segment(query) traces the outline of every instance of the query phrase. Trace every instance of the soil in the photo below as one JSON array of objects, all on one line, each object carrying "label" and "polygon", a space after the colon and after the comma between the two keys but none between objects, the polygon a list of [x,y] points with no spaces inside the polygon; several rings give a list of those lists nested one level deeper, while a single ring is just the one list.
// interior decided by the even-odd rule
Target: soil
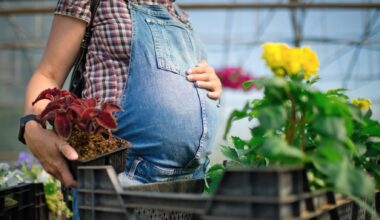
[{"label": "soil", "polygon": [[106,134],[101,134],[89,133],[81,131],[73,131],[69,138],[67,142],[78,152],[79,156],[78,160],[88,160],[107,153],[115,150],[121,147],[125,146],[130,147],[130,143],[124,140],[114,136]]}]

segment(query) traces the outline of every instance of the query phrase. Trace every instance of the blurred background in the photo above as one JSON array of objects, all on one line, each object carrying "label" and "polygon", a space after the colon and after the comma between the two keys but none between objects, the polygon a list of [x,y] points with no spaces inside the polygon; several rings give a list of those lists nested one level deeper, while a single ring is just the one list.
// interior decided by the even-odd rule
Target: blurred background
[{"label": "blurred background", "polygon": [[[346,88],[348,95],[352,98],[366,97],[372,100],[372,109],[376,119],[380,119],[380,0],[241,0],[176,0],[188,12],[194,28],[204,42],[208,50],[208,63],[221,72],[227,68],[236,70],[249,78],[263,77],[271,74],[261,58],[261,44],[267,41],[284,42],[290,45],[309,46],[318,53],[321,64],[319,75],[321,79],[315,86],[323,90],[341,88]],[[11,162],[16,159],[19,152],[27,149],[17,139],[19,120],[22,115],[22,104],[26,84],[42,55],[49,32],[56,0],[35,1],[31,0],[0,0],[0,161]],[[214,146],[213,163],[221,159],[218,146],[224,143],[222,136],[226,119],[233,109],[241,109],[247,100],[261,96],[261,91],[253,90],[245,92],[235,86],[226,85],[222,98],[221,115],[223,119],[218,136],[218,143]],[[233,125],[231,135],[238,134],[242,137],[248,134],[249,121],[242,121]]]}]

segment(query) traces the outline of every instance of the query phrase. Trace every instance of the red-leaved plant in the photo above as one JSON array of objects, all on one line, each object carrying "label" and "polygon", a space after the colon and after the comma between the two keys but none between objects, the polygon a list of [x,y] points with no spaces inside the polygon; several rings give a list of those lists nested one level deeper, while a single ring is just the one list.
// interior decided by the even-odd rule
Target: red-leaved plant
[{"label": "red-leaved plant", "polygon": [[119,106],[110,102],[105,102],[98,106],[98,99],[94,98],[84,99],[80,99],[74,94],[66,90],[54,88],[52,89],[47,89],[40,93],[40,94],[32,104],[33,105],[41,100],[47,99],[51,101],[42,112],[37,117],[37,119],[45,128],[48,123],[52,125],[55,132],[60,136],[67,138],[70,136],[73,130],[79,130],[85,132],[98,134],[107,131],[108,133],[117,126],[116,121],[112,114],[121,110]]}]

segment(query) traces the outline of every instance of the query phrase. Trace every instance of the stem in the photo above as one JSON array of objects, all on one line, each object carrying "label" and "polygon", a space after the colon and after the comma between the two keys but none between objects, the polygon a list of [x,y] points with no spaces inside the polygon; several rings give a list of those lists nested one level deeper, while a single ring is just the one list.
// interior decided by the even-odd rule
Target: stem
[{"label": "stem", "polygon": [[300,130],[301,136],[301,149],[304,153],[305,151],[305,121],[306,115],[305,111],[302,111],[302,114],[300,122],[300,128],[301,132]]},{"label": "stem", "polygon": [[296,119],[296,103],[293,97],[290,92],[288,87],[287,86],[286,91],[288,96],[291,102],[291,112],[289,125],[286,132],[286,139],[289,145],[293,145],[294,143],[294,139],[296,127],[297,120]]}]

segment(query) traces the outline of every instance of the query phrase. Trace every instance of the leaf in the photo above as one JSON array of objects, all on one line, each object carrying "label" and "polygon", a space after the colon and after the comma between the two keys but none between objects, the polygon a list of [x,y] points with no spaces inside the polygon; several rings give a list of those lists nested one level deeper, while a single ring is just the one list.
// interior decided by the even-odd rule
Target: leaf
[{"label": "leaf", "polygon": [[328,95],[333,96],[338,96],[343,98],[347,100],[350,98],[346,95],[342,93],[347,91],[347,89],[343,88],[339,88],[337,89],[329,90],[325,93]]},{"label": "leaf", "polygon": [[336,139],[342,142],[345,142],[347,137],[346,129],[345,124],[343,119],[338,117],[329,117],[319,116],[312,122],[312,126],[318,133],[331,138]]},{"label": "leaf", "polygon": [[73,98],[73,99],[77,99],[77,96],[74,94],[66,90],[62,90],[57,88],[50,88],[41,92],[37,97],[32,103],[32,105],[36,104],[38,101],[42,100],[47,99],[51,101],[56,100],[62,97],[69,96]]},{"label": "leaf", "polygon": [[262,135],[258,134],[254,134],[248,144],[249,148],[256,148],[262,144],[264,139]]},{"label": "leaf", "polygon": [[242,86],[244,90],[248,90],[249,88],[255,84],[254,80],[248,80],[250,81],[245,81],[242,85]]},{"label": "leaf", "polygon": [[221,147],[221,151],[223,154],[225,156],[230,159],[234,161],[239,161],[239,157],[238,154],[235,149],[231,148],[227,146],[222,145]]},{"label": "leaf", "polygon": [[88,98],[90,99],[85,99],[81,101],[81,104],[86,108],[95,108],[97,104],[97,100],[99,99],[96,98]]},{"label": "leaf", "polygon": [[328,140],[323,140],[316,149],[316,153],[320,156],[321,156],[327,161],[333,162],[340,161],[343,159],[343,155],[345,155],[345,152],[343,151],[346,151],[342,145],[342,144],[332,139],[326,139]]},{"label": "leaf", "polygon": [[306,83],[310,85],[312,85],[319,81],[320,80],[319,76],[317,76],[313,78],[312,79],[307,81]]},{"label": "leaf", "polygon": [[224,169],[225,169],[223,165],[219,164],[217,164],[213,166],[207,171],[206,175],[208,178],[208,182],[206,179],[206,185],[205,189],[208,193],[212,193],[215,192],[223,175]]},{"label": "leaf", "polygon": [[100,126],[106,129],[114,129],[118,126],[117,125],[116,121],[111,114],[107,112],[99,111],[95,119],[99,126]]},{"label": "leaf", "polygon": [[349,159],[345,158],[340,164],[336,164],[332,165],[331,171],[329,178],[334,184],[338,191],[348,195],[352,195],[357,196],[361,198],[370,198],[374,195],[375,189],[375,185],[373,179],[361,170],[354,167],[349,163]]},{"label": "leaf", "polygon": [[259,121],[261,126],[266,129],[279,129],[283,127],[285,125],[287,117],[285,107],[281,105],[273,105],[261,109],[261,110],[258,116]]},{"label": "leaf", "polygon": [[361,135],[369,136],[373,136],[380,137],[380,126],[376,125],[374,126],[366,127],[362,129],[360,133],[361,133]]},{"label": "leaf", "polygon": [[101,109],[104,111],[112,114],[113,113],[121,111],[121,108],[119,107],[120,106],[112,102],[104,102],[102,105]]},{"label": "leaf", "polygon": [[367,147],[363,144],[359,143],[355,143],[355,149],[357,149],[357,156],[362,157],[366,154],[367,150]]},{"label": "leaf", "polygon": [[247,111],[248,111],[250,106],[248,101],[247,101],[242,110],[234,110],[230,115],[227,121],[225,131],[223,137],[224,140],[226,140],[228,134],[232,126],[232,122],[238,120],[245,118],[249,116]]},{"label": "leaf", "polygon": [[271,161],[280,162],[280,164],[284,164],[288,165],[293,164],[302,164],[305,159],[306,159],[306,155],[299,149],[292,146],[289,146],[284,139],[277,137],[266,137],[264,140],[263,146],[259,150],[263,156],[268,158],[270,162]]},{"label": "leaf", "polygon": [[69,137],[71,133],[71,122],[67,119],[66,114],[66,113],[62,111],[58,111],[55,116],[54,125],[53,127],[57,134],[65,138]]},{"label": "leaf", "polygon": [[244,146],[248,145],[247,144],[245,141],[238,137],[234,136],[232,136],[232,140],[235,148],[240,149],[244,149]]},{"label": "leaf", "polygon": [[369,198],[374,195],[375,188],[375,184],[373,179],[367,174],[364,171],[357,168],[351,163],[349,157],[345,157],[340,161],[333,162],[326,160],[313,158],[313,162],[316,168],[321,172],[326,175],[326,182],[334,187],[335,190],[345,195],[353,195],[362,198]]},{"label": "leaf", "polygon": [[265,87],[265,88],[270,87],[284,88],[287,86],[288,82],[285,78],[276,77],[274,78],[264,78],[252,80],[252,83],[256,85],[258,89]]}]

